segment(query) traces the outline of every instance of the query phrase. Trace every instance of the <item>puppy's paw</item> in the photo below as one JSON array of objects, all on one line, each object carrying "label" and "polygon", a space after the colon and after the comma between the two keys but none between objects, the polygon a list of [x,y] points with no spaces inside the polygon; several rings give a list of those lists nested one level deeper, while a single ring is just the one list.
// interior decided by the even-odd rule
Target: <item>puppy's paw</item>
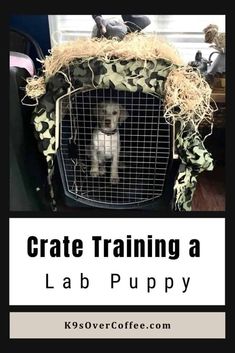
[{"label": "puppy's paw", "polygon": [[99,175],[99,170],[97,169],[91,169],[90,171],[90,175],[93,177],[98,177]]},{"label": "puppy's paw", "polygon": [[114,185],[119,183],[119,177],[117,176],[112,176],[110,180],[111,184],[113,184]]}]

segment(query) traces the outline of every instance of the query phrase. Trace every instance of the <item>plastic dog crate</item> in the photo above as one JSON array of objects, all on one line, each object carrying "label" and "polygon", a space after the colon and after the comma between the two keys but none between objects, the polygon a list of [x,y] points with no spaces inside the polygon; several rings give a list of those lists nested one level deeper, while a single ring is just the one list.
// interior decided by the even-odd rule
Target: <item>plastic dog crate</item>
[{"label": "plastic dog crate", "polygon": [[[57,157],[63,188],[65,204],[71,207],[89,206],[107,208],[162,208],[171,207],[175,169],[173,165],[173,128],[166,121],[163,115],[163,105],[161,100],[155,96],[139,92],[120,91],[112,89],[95,89],[82,91],[75,90],[59,98],[56,105],[57,129],[56,133],[57,151]],[[120,139],[120,150],[118,168],[119,182],[113,185],[110,181],[110,160],[106,160],[106,173],[95,178],[90,174],[91,164],[90,150],[93,130],[98,128],[98,118],[93,112],[95,107],[102,102],[115,102],[125,108],[128,113],[128,118],[122,123],[118,124]]]}]

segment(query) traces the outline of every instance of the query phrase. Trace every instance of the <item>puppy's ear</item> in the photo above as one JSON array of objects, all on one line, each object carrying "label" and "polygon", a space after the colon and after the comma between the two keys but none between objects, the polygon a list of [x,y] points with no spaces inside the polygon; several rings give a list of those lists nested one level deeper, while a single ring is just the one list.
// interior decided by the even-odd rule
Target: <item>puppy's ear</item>
[{"label": "puppy's ear", "polygon": [[119,120],[120,122],[124,122],[129,116],[129,114],[127,110],[121,105],[120,106],[120,113]]}]

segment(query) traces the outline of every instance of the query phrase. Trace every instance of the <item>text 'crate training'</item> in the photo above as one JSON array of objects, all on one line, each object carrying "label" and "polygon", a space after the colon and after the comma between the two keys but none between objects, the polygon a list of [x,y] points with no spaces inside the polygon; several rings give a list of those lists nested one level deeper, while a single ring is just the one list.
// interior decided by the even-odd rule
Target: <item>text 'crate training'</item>
[{"label": "text 'crate training'", "polygon": [[[98,89],[81,92],[77,90],[60,98],[57,107],[57,114],[60,120],[59,139],[59,150],[60,172],[62,176],[66,194],[74,199],[82,199],[108,205],[125,205],[138,203],[151,200],[162,195],[169,160],[171,143],[170,125],[166,123],[163,113],[163,106],[159,98],[139,92],[135,93],[110,89]],[[127,112],[125,121],[119,121],[107,131],[102,132],[102,118],[96,109],[101,103],[104,108],[109,104],[111,117],[117,115],[115,109],[117,105]],[[98,155],[103,154],[100,160],[97,174],[92,176],[92,153],[94,138],[96,139]],[[118,154],[117,168],[118,178],[112,181],[112,159]],[[104,126],[113,122],[104,121]],[[120,137],[117,145],[117,133]]]}]

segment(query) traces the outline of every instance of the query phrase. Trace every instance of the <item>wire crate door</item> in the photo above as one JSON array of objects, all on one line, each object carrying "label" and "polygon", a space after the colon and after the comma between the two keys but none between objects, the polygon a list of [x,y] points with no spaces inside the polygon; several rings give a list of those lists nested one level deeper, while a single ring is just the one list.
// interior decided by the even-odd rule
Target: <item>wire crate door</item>
[{"label": "wire crate door", "polygon": [[[159,198],[163,192],[169,160],[172,156],[172,141],[171,126],[167,124],[163,115],[163,104],[157,97],[139,92],[120,91],[111,89],[99,89],[83,91],[75,90],[60,98],[57,103],[57,116],[59,121],[58,148],[58,156],[60,163],[60,171],[66,195],[74,200],[102,207],[109,207],[134,205]],[[105,173],[97,177],[91,176],[91,149],[93,132],[99,129],[99,120],[95,113],[97,104],[111,102],[119,104],[127,110],[128,116],[125,122],[119,123],[117,128],[120,139],[120,149],[118,167],[119,180],[117,184],[111,184],[110,177],[112,159],[105,161]],[[110,139],[112,144],[112,134]]]}]

